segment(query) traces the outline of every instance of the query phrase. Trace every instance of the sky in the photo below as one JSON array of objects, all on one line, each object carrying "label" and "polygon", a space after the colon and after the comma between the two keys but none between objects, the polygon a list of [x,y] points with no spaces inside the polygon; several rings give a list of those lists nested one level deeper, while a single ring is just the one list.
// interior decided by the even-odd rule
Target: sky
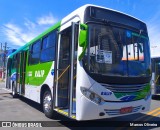
[{"label": "sky", "polygon": [[92,4],[102,6],[123,12],[124,13],[131,15],[143,21],[147,24],[149,36],[150,40],[151,52],[152,57],[160,56],[160,39],[159,41],[160,35],[160,0],[0,0],[0,43],[4,43],[7,42],[10,49],[17,48],[23,45],[28,42],[51,26],[76,9],[86,4]]}]

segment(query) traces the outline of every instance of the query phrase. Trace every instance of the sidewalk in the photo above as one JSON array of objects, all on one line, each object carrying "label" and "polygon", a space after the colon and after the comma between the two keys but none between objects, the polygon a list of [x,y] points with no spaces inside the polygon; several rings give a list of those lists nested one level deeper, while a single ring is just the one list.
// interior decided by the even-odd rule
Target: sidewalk
[{"label": "sidewalk", "polygon": [[0,81],[0,94],[7,93],[11,93],[11,91],[10,90],[5,88],[5,83],[6,82]]},{"label": "sidewalk", "polygon": [[1,78],[0,79],[0,83],[3,82],[5,81]]},{"label": "sidewalk", "polygon": [[5,88],[5,82],[0,80],[0,88]]}]

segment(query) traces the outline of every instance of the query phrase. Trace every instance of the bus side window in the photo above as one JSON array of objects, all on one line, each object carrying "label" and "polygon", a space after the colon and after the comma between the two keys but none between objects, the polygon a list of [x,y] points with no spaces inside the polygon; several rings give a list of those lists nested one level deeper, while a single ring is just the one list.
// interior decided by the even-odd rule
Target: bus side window
[{"label": "bus side window", "polygon": [[55,31],[51,33],[47,36],[43,38],[42,43],[42,49],[40,57],[40,61],[43,62],[47,62],[55,60],[55,52],[56,38],[57,34],[56,36],[56,31]]},{"label": "bus side window", "polygon": [[7,71],[9,77],[11,74],[11,70],[12,60],[13,59],[9,58],[7,64],[7,69],[8,73]]},{"label": "bus side window", "polygon": [[39,40],[33,44],[31,49],[30,50],[29,59],[29,63],[30,65],[34,64],[38,64],[39,62],[40,53],[41,47],[41,41]]},{"label": "bus side window", "polygon": [[16,61],[16,56],[17,55],[13,56],[12,69],[16,68],[16,63],[17,59]]}]

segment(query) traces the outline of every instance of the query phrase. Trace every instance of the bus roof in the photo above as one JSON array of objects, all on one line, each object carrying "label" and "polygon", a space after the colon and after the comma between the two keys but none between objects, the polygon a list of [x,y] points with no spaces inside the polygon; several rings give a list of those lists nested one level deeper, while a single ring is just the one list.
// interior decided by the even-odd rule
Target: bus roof
[{"label": "bus roof", "polygon": [[100,6],[89,4],[85,5],[88,7],[88,6],[92,6],[105,9],[110,10],[115,12],[120,13],[124,15],[126,15],[135,19],[145,24],[146,23],[141,20],[126,13],[116,10],[109,8],[105,8],[107,7]]}]

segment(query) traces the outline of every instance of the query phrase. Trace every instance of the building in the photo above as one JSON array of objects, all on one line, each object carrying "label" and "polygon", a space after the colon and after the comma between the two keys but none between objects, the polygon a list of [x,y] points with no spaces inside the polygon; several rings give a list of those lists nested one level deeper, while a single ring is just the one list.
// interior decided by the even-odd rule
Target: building
[{"label": "building", "polygon": [[15,49],[9,49],[11,50],[6,50],[6,52],[5,52],[2,50],[0,50],[0,79],[4,78],[5,76],[6,65],[7,59],[8,56],[15,51],[17,50]]}]

